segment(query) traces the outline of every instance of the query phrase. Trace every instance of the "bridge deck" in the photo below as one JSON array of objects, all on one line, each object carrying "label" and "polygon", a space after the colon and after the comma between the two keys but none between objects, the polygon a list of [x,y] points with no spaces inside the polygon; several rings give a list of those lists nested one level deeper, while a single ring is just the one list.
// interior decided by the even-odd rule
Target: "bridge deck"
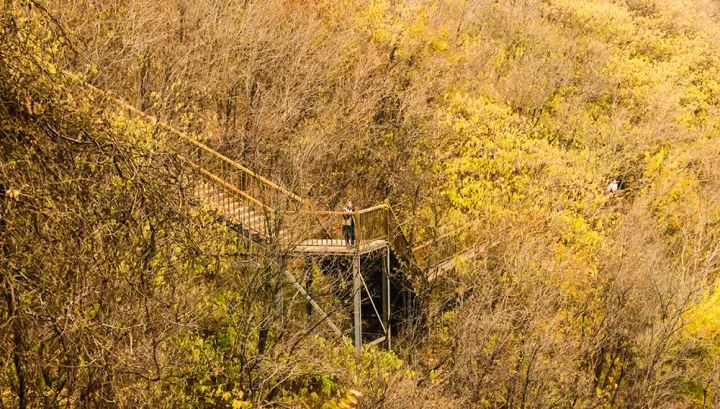
[{"label": "bridge deck", "polygon": [[[302,242],[293,249],[295,253],[322,255],[325,254],[354,255],[356,250],[356,245],[348,245],[341,239],[314,239],[308,240]],[[374,240],[362,240],[359,244],[358,254],[365,254],[388,246],[388,241],[383,239],[378,239]]]}]

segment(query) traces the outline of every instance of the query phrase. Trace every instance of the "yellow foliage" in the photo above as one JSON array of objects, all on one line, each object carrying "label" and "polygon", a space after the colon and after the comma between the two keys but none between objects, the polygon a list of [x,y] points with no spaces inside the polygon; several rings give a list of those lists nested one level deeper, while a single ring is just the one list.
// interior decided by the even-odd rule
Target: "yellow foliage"
[{"label": "yellow foliage", "polygon": [[687,323],[684,329],[685,336],[700,338],[706,340],[714,340],[720,333],[720,286],[718,286],[710,292],[706,292],[700,301],[688,310],[684,317]]}]

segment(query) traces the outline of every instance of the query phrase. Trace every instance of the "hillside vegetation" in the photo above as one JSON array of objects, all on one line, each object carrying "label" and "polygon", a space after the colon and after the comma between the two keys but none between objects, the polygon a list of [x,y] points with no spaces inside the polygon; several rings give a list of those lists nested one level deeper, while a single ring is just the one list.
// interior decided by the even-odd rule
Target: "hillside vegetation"
[{"label": "hillside vegetation", "polygon": [[[4,0],[0,22],[0,306],[0,407],[354,407],[354,389],[363,394],[356,407],[419,408],[514,407],[636,407],[641,408],[720,407],[720,3],[710,0],[408,0],[404,1],[180,0]],[[441,278],[418,281],[421,318],[398,342],[394,352],[371,347],[356,358],[350,343],[278,311],[275,299],[285,267],[273,248],[251,257],[246,243],[193,203],[192,177],[157,130],[92,96],[66,70],[197,137],[217,150],[312,201],[318,208],[335,209],[349,197],[361,208],[386,200],[395,208],[412,243],[440,235],[450,226],[461,226],[483,251]],[[340,308],[330,293],[322,295],[324,306]],[[617,193],[604,192],[613,179],[621,184]]]}]

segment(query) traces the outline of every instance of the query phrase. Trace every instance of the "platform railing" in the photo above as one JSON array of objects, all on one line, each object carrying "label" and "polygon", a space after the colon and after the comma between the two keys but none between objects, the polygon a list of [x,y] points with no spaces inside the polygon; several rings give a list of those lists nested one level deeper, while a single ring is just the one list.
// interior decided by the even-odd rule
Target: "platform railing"
[{"label": "platform railing", "polygon": [[375,240],[388,240],[390,234],[389,217],[389,205],[385,204],[382,204],[357,211],[357,217],[356,234],[360,242],[371,242]]},{"label": "platform railing", "polygon": [[336,211],[312,211],[282,212],[282,218],[284,222],[284,238],[288,241],[304,247],[353,246],[361,246],[377,240],[388,240],[390,235],[389,226],[389,206],[385,204],[350,212]]},{"label": "platform railing", "polygon": [[[297,211],[311,208],[307,202],[288,190],[268,181],[263,177],[259,175],[200,143],[184,143],[177,146],[176,151],[186,160],[207,176],[212,175],[236,188],[241,192],[240,196],[245,199],[252,198],[254,203],[262,203],[265,207],[279,211]],[[177,137],[178,142],[188,142]]]},{"label": "platform railing", "polygon": [[282,223],[280,240],[288,246],[323,246],[338,245],[343,236],[342,233],[342,212],[328,211],[289,211],[280,213]]}]

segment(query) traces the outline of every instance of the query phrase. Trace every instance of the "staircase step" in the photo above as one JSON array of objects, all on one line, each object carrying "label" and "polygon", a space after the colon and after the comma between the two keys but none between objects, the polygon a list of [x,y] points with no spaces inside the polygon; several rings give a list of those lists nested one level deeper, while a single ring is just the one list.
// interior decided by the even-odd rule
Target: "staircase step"
[{"label": "staircase step", "polygon": [[258,225],[260,225],[264,226],[265,217],[264,215],[255,213],[251,219],[247,220],[247,223],[251,225],[256,224],[261,221],[262,223]]},{"label": "staircase step", "polygon": [[230,217],[236,217],[243,214],[248,212],[249,209],[241,203],[237,202],[237,206],[231,209],[226,209],[226,215]]},{"label": "staircase step", "polygon": [[241,212],[239,212],[235,215],[234,216],[237,220],[242,221],[249,221],[251,218],[255,217],[256,212],[253,209],[249,208],[245,208],[245,210]]}]

